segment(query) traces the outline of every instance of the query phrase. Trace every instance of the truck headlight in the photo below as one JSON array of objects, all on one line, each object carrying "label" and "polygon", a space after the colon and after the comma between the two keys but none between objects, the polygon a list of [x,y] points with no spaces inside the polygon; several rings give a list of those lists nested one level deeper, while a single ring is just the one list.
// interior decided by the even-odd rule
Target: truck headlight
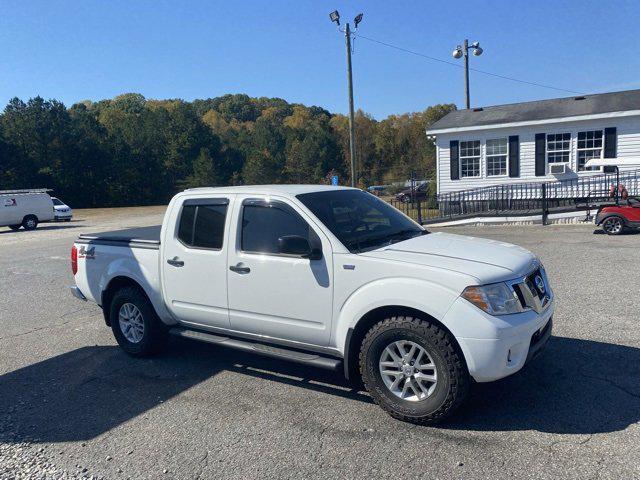
[{"label": "truck headlight", "polygon": [[480,286],[469,286],[462,292],[461,296],[468,301],[484,311],[492,315],[499,315],[519,313],[524,311],[519,300],[512,290],[504,283],[497,283]]}]

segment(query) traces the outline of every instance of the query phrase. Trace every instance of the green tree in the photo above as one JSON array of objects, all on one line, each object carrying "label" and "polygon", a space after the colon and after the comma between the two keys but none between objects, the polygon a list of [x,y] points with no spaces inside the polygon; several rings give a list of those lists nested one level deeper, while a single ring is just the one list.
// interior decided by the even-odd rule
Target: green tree
[{"label": "green tree", "polygon": [[201,148],[198,156],[193,163],[193,171],[186,179],[183,183],[183,188],[210,187],[220,185],[220,181],[216,171],[216,167],[213,159],[208,149],[206,148]]}]

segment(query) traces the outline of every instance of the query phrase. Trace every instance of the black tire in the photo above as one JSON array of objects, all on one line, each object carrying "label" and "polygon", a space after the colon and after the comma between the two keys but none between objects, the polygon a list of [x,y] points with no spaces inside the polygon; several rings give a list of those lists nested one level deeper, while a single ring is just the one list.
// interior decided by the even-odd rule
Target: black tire
[{"label": "black tire", "polygon": [[[360,370],[363,382],[375,402],[393,417],[400,420],[423,425],[440,422],[453,413],[464,401],[468,393],[471,381],[464,360],[456,348],[453,340],[449,334],[432,323],[416,318],[399,316],[385,319],[372,327],[363,340],[360,353]],[[424,399],[413,401],[400,398],[393,393],[384,382],[380,372],[379,361],[384,350],[389,344],[399,340],[404,340],[416,343],[428,353],[436,367],[438,380],[432,393]]]},{"label": "black tire", "polygon": [[615,215],[611,215],[603,220],[602,225],[603,230],[609,235],[620,235],[625,229],[625,222],[623,218],[619,216]]},{"label": "black tire", "polygon": [[[165,345],[167,336],[167,332],[166,328],[157,315],[151,303],[145,294],[137,288],[129,286],[122,288],[115,293],[109,307],[110,322],[114,336],[121,348],[130,355],[137,357],[141,357],[150,356],[160,351]],[[119,313],[122,306],[127,303],[132,304],[139,310],[143,318],[144,332],[140,341],[135,343],[127,339],[121,328],[119,318]]]},{"label": "black tire", "polygon": [[10,225],[9,228],[14,231],[16,231],[20,229],[22,225],[20,224],[16,225]]},{"label": "black tire", "polygon": [[37,229],[38,223],[38,218],[34,215],[28,215],[24,217],[22,224],[23,228],[28,231]]}]

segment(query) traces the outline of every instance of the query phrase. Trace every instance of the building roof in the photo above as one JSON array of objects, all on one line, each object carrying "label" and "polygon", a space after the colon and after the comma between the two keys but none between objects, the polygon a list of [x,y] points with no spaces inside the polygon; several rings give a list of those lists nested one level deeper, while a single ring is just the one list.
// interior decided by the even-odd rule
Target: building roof
[{"label": "building roof", "polygon": [[430,134],[441,133],[448,131],[476,129],[488,126],[494,126],[499,127],[508,124],[533,123],[556,119],[569,119],[574,120],[578,117],[608,114],[615,112],[626,112],[637,111],[640,115],[640,89],[626,91],[587,95],[528,102],[459,110],[451,112],[430,126],[426,133]]},{"label": "building roof", "polygon": [[214,194],[218,193],[237,194],[276,195],[289,196],[293,196],[306,193],[341,190],[348,190],[352,187],[347,187],[324,185],[291,185],[279,184],[277,185],[252,185],[240,186],[218,187],[205,187],[188,189],[183,193],[195,193]]}]

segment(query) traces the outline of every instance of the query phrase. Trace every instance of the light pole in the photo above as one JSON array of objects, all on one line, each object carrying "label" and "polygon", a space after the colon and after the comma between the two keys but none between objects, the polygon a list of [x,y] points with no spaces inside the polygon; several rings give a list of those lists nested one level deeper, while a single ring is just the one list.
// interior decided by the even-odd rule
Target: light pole
[{"label": "light pole", "polygon": [[[339,28],[339,31],[344,32],[346,41],[347,59],[347,75],[349,106],[349,130],[351,171],[351,186],[356,187],[356,168],[355,145],[355,127],[354,112],[353,89],[352,73],[351,48],[351,32],[349,23],[346,23],[344,31]],[[340,16],[337,9],[329,14],[332,23],[333,22],[340,26]],[[354,19],[354,26],[356,30],[359,24],[362,20],[364,14],[360,13]]]},{"label": "light pole", "polygon": [[464,56],[465,85],[465,94],[466,108],[470,110],[469,74],[469,60],[468,51],[470,46],[473,50],[473,56],[479,56],[483,53],[483,49],[482,49],[477,41],[469,45],[468,40],[469,39],[465,39],[463,45],[463,46],[458,45],[452,54],[455,59],[459,59]]}]

